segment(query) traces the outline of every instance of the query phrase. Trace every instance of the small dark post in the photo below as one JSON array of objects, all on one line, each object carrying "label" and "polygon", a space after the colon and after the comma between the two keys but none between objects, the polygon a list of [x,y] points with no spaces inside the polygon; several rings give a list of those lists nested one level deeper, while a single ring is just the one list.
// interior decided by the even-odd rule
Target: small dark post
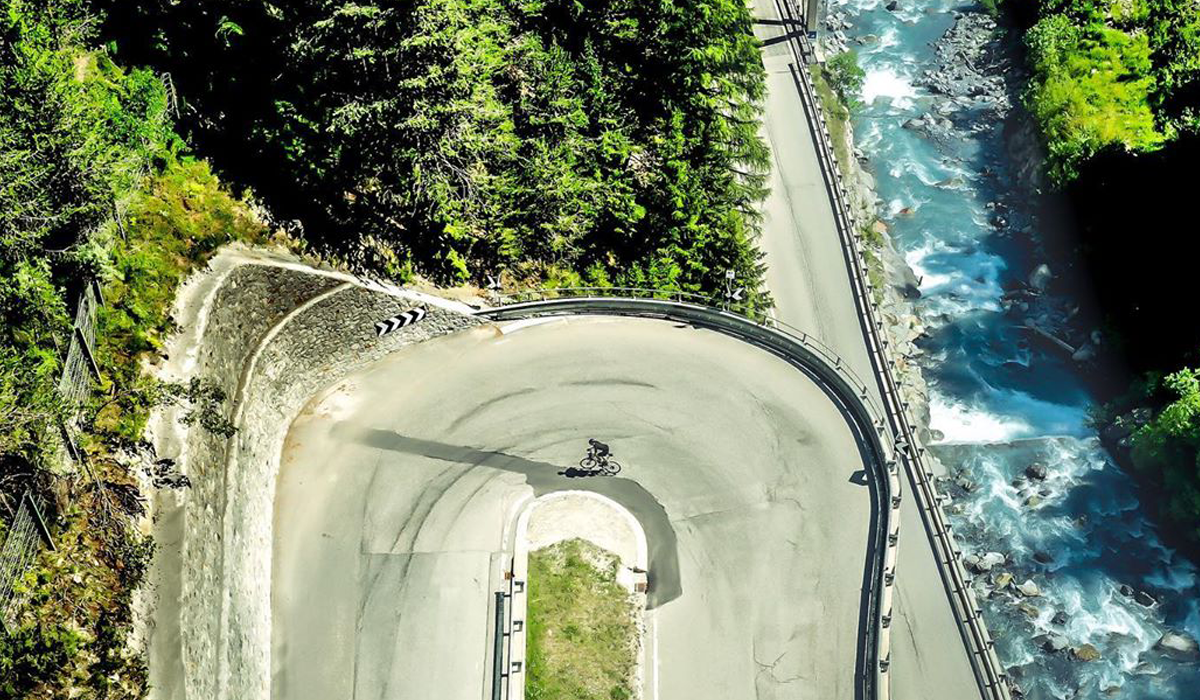
[{"label": "small dark post", "polygon": [[504,629],[504,600],[505,594],[501,592],[495,592],[495,632],[493,674],[492,700],[500,700],[501,695],[503,672],[503,641],[505,636]]},{"label": "small dark post", "polygon": [[820,17],[823,9],[821,0],[807,0],[805,8],[805,28],[810,38],[815,38],[818,29]]}]

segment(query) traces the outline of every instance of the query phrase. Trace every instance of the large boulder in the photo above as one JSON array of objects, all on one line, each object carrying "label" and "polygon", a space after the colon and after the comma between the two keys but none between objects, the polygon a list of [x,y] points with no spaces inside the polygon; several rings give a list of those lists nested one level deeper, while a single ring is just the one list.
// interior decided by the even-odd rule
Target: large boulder
[{"label": "large boulder", "polygon": [[1002,553],[996,552],[989,552],[982,555],[969,554],[963,557],[963,564],[970,570],[976,573],[985,573],[990,572],[993,568],[1006,562],[1006,557]]},{"label": "large boulder", "polygon": [[1030,287],[1042,292],[1046,291],[1053,276],[1049,266],[1043,263],[1037,266],[1030,274],[1028,281]]},{"label": "large boulder", "polygon": [[1025,476],[1032,480],[1043,481],[1048,477],[1048,470],[1043,464],[1035,462],[1027,466],[1025,470]]},{"label": "large boulder", "polygon": [[1002,553],[993,551],[985,554],[980,558],[980,566],[982,571],[989,571],[993,568],[1005,564],[1007,560],[1006,556]]},{"label": "large boulder", "polygon": [[1168,655],[1178,659],[1194,659],[1200,656],[1200,645],[1195,638],[1188,634],[1183,632],[1167,631],[1156,644],[1156,647]]},{"label": "large boulder", "polygon": [[1073,649],[1072,654],[1077,660],[1086,662],[1095,661],[1101,658],[1099,650],[1094,646],[1090,644],[1083,644]]},{"label": "large boulder", "polygon": [[1041,596],[1041,592],[1036,583],[1031,580],[1027,580],[1016,587],[1023,596],[1032,598]]}]

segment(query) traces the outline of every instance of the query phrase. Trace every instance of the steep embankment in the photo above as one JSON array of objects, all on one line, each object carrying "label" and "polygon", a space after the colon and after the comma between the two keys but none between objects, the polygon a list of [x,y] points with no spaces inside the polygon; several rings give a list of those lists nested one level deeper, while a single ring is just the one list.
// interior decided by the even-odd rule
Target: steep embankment
[{"label": "steep embankment", "polygon": [[476,279],[501,273],[564,285],[619,284],[709,292],[720,289],[726,269],[735,268],[753,298],[759,281],[754,205],[762,195],[767,155],[756,135],[763,76],[748,9],[741,0],[715,0],[648,3],[627,0],[504,2],[497,0],[446,0],[272,3],[259,0],[210,0],[202,4],[95,0],[109,11],[106,28],[125,56],[169,72],[187,109],[181,110],[199,148],[240,184],[249,185],[282,220],[298,220],[310,242],[350,251],[399,279],[415,270],[440,281]]}]

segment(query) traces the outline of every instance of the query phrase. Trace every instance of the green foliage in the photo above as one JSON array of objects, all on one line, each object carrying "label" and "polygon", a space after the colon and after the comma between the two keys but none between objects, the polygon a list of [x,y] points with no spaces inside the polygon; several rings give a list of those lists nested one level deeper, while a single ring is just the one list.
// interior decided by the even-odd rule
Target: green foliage
[{"label": "green foliage", "polygon": [[1172,401],[1159,411],[1152,420],[1134,433],[1133,459],[1136,468],[1146,474],[1160,486],[1163,499],[1163,514],[1168,522],[1180,530],[1194,543],[1200,543],[1200,369],[1184,369],[1166,377],[1163,384],[1173,397]]},{"label": "green foliage", "polygon": [[853,174],[849,168],[852,155],[849,148],[851,141],[849,133],[851,114],[849,107],[840,97],[831,84],[826,68],[815,64],[812,68],[813,81],[816,89],[817,97],[825,114],[835,155],[843,175],[850,178]]},{"label": "green foliage", "polygon": [[823,73],[842,104],[851,112],[861,107],[860,97],[865,77],[865,72],[859,65],[856,52],[850,50],[838,54],[826,62]]},{"label": "green foliage", "polygon": [[94,423],[97,432],[111,441],[136,441],[141,435],[152,407],[169,402],[163,386],[141,373],[142,360],[155,361],[160,357],[165,339],[175,329],[170,313],[176,290],[185,277],[225,242],[262,240],[263,226],[253,218],[246,204],[234,198],[224,189],[203,160],[183,159],[171,162],[164,172],[146,181],[142,189],[130,195],[126,211],[123,239],[113,225],[106,230],[112,239],[104,289],[106,304],[98,313],[97,359],[106,369],[111,389],[101,400]]},{"label": "green foliage", "polygon": [[1034,78],[1026,99],[1027,105],[1040,124],[1048,145],[1050,177],[1062,183],[1075,176],[1078,165],[1104,147],[1117,147],[1132,151],[1148,151],[1160,147],[1165,137],[1156,127],[1149,100],[1154,84],[1151,68],[1149,43],[1145,35],[1133,35],[1101,25],[1080,28],[1066,15],[1052,15],[1039,21],[1026,35]]},{"label": "green foliage", "polygon": [[[763,196],[768,153],[757,132],[763,72],[747,6],[735,0],[682,0],[676,3],[604,0],[582,4],[569,0],[421,0],[408,4],[308,0],[279,7],[259,2],[216,0],[200,13],[193,4],[148,1],[110,4],[110,28],[123,50],[170,71],[197,116],[189,125],[223,170],[253,187],[278,216],[302,221],[309,240],[352,252],[368,237],[374,250],[386,245],[399,265],[454,283],[504,269],[513,277],[546,281],[569,270],[582,278],[693,291],[719,290],[726,268],[757,289],[761,276],[761,261],[753,246],[757,228],[756,202]],[[237,23],[244,34],[227,43],[218,36],[217,16]]]},{"label": "green foliage", "polygon": [[1003,3],[1003,0],[980,0],[980,4],[986,13],[994,17],[999,17]]},{"label": "green foliage", "polygon": [[1163,146],[1182,130],[1195,129],[1200,122],[1194,98],[1200,94],[1200,6],[1190,0],[1042,0],[1039,19],[1026,34],[1032,76],[1024,101],[1043,129],[1049,157],[1048,173],[1059,186],[1077,177],[1080,166],[1103,149],[1117,149],[1137,153],[1151,152]]},{"label": "green foliage", "polygon": [[20,628],[10,635],[0,635],[0,680],[0,697],[13,699],[22,698],[39,684],[52,679],[58,671],[77,655],[81,640],[78,632],[68,627],[54,626],[28,625]]},{"label": "green foliage", "polygon": [[192,421],[224,435],[233,429],[220,411],[223,395],[208,384],[158,385],[140,375],[141,364],[171,329],[169,309],[178,282],[224,240],[254,238],[261,232],[245,206],[222,190],[204,163],[178,158],[180,144],[168,117],[168,89],[150,70],[121,70],[107,52],[92,46],[94,21],[81,0],[0,0],[0,203],[0,500],[9,503],[26,485],[47,492],[53,479],[45,471],[57,457],[58,422],[65,414],[57,390],[62,355],[70,341],[71,313],[83,281],[99,275],[110,303],[100,314],[97,353],[101,410],[93,422],[101,440],[85,435],[83,442],[108,495],[102,497],[91,480],[58,480],[51,501],[65,510],[51,514],[57,550],[44,552],[19,585],[28,596],[13,634],[0,639],[0,697],[45,700],[70,697],[141,698],[148,679],[144,661],[126,656],[131,592],[143,578],[153,544],[133,530],[127,517],[141,508],[130,474],[105,452],[107,444],[139,440],[151,400],[179,402]]}]

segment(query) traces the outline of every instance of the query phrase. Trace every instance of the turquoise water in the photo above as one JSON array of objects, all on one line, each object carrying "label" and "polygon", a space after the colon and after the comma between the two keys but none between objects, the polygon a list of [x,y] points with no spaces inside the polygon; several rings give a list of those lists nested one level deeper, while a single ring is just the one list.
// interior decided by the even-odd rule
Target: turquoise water
[{"label": "turquoise water", "polygon": [[[1200,637],[1196,567],[1162,545],[1141,509],[1132,480],[1111,463],[1086,420],[1090,398],[1079,368],[1068,359],[1030,346],[1019,317],[1006,312],[1000,301],[1006,286],[1026,279],[1037,261],[1024,239],[1004,232],[1036,224],[1019,205],[1004,213],[1009,225],[996,229],[991,204],[1015,192],[1006,174],[1000,120],[984,106],[968,105],[956,114],[957,134],[939,142],[901,125],[932,110],[933,97],[917,83],[922,72],[935,67],[933,43],[953,24],[953,13],[970,9],[962,4],[902,2],[898,12],[885,11],[883,2],[835,0],[831,9],[849,14],[849,38],[869,38],[857,51],[866,73],[862,109],[855,121],[857,144],[866,153],[895,243],[922,282],[918,311],[931,330],[924,371],[931,388],[932,428],[941,434],[935,451],[953,472],[961,470],[974,487],[970,492],[953,486],[956,533],[966,551],[1005,553],[1010,561],[1001,569],[1035,582],[1043,594],[1029,599],[1011,591],[995,592],[979,578],[980,599],[1000,654],[1029,698],[1200,698],[1200,672],[1195,661],[1175,660],[1154,647],[1165,630],[1181,630]],[[1099,661],[1078,661],[1069,652],[1047,653],[1035,638],[1043,634],[1062,635],[1072,648],[1091,643],[1100,653]],[[1046,465],[1049,477],[1029,490],[1013,484],[1033,461]],[[1148,606],[1121,592],[1122,585],[1150,593],[1158,602]]]}]

